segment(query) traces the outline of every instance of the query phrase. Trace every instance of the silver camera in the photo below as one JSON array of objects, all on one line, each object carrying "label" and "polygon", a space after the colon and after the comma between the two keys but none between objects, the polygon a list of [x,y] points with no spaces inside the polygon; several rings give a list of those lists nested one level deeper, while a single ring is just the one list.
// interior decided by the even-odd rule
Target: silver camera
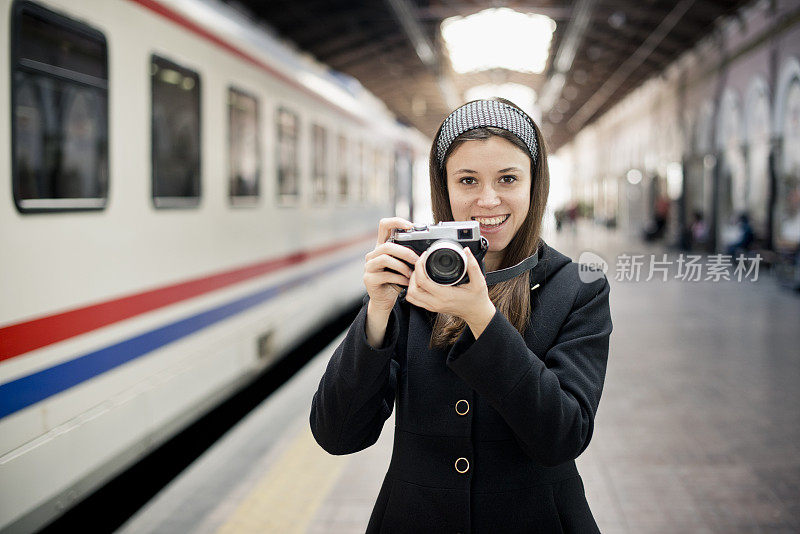
[{"label": "silver camera", "polygon": [[451,286],[470,282],[467,273],[467,257],[464,249],[468,247],[481,266],[481,271],[484,271],[483,259],[488,249],[488,241],[480,235],[480,224],[476,221],[457,221],[453,222],[443,222],[432,225],[414,225],[413,229],[394,229],[389,241],[408,247],[420,255],[427,250],[431,251],[425,263],[426,274],[435,282],[441,285]]}]

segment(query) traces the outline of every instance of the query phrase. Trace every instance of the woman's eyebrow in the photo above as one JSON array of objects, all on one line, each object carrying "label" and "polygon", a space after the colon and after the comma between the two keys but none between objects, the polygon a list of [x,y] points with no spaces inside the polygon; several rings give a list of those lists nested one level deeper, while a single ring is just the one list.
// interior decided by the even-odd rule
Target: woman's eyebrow
[{"label": "woman's eyebrow", "polygon": [[[499,170],[496,172],[501,173],[515,171],[520,172],[521,170],[520,168],[513,166],[515,167],[510,167]],[[461,173],[466,173],[477,174],[477,171],[476,171],[469,169],[460,169],[456,171],[455,170],[454,174]]]}]

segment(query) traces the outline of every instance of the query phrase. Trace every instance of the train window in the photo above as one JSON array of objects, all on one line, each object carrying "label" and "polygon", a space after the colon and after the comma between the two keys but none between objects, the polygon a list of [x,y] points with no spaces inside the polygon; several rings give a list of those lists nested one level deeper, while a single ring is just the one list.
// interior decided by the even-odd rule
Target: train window
[{"label": "train window", "polygon": [[11,47],[12,109],[12,179],[15,202],[21,212],[51,211],[65,209],[102,209],[106,205],[108,186],[108,75],[106,39],[101,32],[29,2],[16,2],[13,7]]},{"label": "train window", "polygon": [[200,79],[197,73],[158,56],[152,55],[151,60],[152,123],[152,188],[155,207],[193,207],[199,205],[200,193]]},{"label": "train window", "polygon": [[323,127],[319,125],[312,125],[313,175],[312,174],[313,200],[318,203],[324,203],[327,199],[328,180],[327,179],[328,168],[327,161],[327,130]]},{"label": "train window", "polygon": [[339,135],[338,140],[337,174],[337,196],[339,201],[344,203],[348,200],[349,192],[349,176],[348,145],[347,138],[343,135]]},{"label": "train window", "polygon": [[259,196],[261,165],[259,134],[259,108],[257,99],[233,88],[229,88],[228,97],[229,125],[229,193],[231,201],[234,205],[244,204],[253,205]]},{"label": "train window", "polygon": [[299,135],[299,120],[296,114],[284,108],[279,108],[277,116],[278,141],[277,145],[278,177],[278,198],[280,202],[290,203],[298,201],[299,193],[298,145]]}]

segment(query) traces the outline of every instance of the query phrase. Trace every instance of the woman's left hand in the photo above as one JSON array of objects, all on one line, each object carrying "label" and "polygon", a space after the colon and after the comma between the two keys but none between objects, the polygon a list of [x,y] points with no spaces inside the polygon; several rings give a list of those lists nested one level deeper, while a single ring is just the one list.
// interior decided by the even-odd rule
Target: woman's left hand
[{"label": "woman's left hand", "polygon": [[464,248],[468,262],[467,267],[468,283],[454,286],[446,286],[438,284],[430,279],[425,270],[425,265],[429,252],[424,252],[417,261],[410,279],[405,299],[410,303],[436,313],[442,313],[459,317],[465,320],[476,338],[481,334],[494,315],[496,308],[489,298],[487,285],[479,264],[472,254],[470,248]]}]

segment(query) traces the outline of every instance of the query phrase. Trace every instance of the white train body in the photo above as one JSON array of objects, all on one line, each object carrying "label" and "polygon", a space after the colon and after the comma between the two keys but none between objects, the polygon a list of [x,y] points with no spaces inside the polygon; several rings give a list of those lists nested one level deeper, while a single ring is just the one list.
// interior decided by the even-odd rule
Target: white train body
[{"label": "white train body", "polygon": [[[36,529],[250,380],[315,327],[363,294],[361,275],[364,253],[373,246],[377,219],[395,213],[408,216],[408,185],[399,194],[389,177],[413,167],[422,185],[427,141],[420,133],[399,126],[381,104],[366,93],[354,96],[321,69],[220,5],[199,1],[47,0],[34,4],[103,33],[108,46],[108,186],[102,209],[69,209],[67,204],[39,203],[19,198],[19,190],[0,186],[0,412],[0,530],[25,531]],[[200,194],[195,206],[164,208],[154,200],[151,173],[151,74],[153,54],[196,72],[200,80]],[[231,200],[229,177],[229,87],[258,100],[259,118],[257,135],[261,164],[259,196],[240,206]],[[288,200],[277,198],[277,110],[286,108],[299,118],[296,173],[299,193]],[[328,142],[323,164],[330,169],[358,166],[358,173],[347,174],[349,197],[340,199],[334,172],[327,172],[325,200],[312,199],[312,124],[326,128]],[[12,107],[0,105],[0,157],[3,183],[12,184]],[[4,0],[0,4],[4,42],[10,42],[16,3]],[[5,80],[16,79],[9,54],[0,54],[0,72]],[[0,102],[12,102],[13,83],[0,84]],[[355,152],[356,146],[375,157],[370,168]],[[348,139],[346,151],[335,150],[339,134]]]}]

